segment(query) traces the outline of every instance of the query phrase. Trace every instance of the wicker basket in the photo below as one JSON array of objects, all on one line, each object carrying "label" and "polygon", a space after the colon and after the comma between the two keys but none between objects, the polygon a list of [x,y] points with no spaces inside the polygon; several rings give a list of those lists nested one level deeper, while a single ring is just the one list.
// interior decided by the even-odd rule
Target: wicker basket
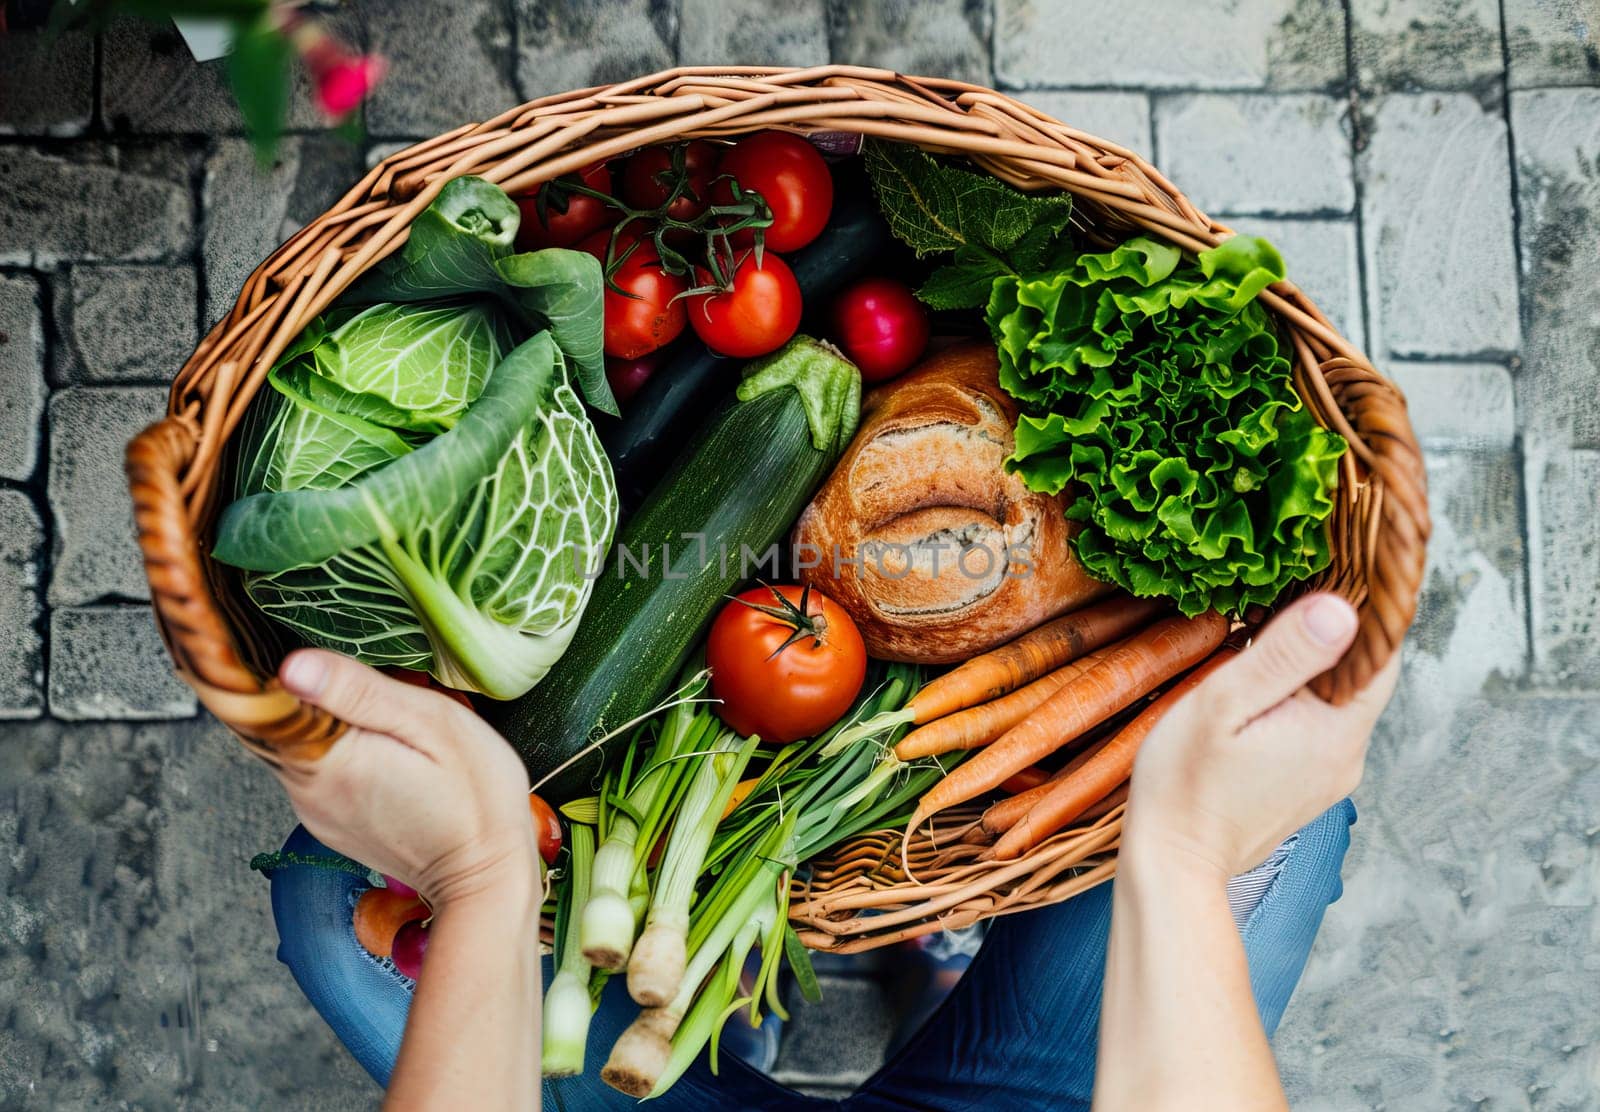
[{"label": "wicker basket", "polygon": [[[275,643],[204,551],[217,515],[224,445],[283,348],[367,268],[403,244],[409,225],[451,177],[476,173],[515,193],[642,145],[692,137],[724,138],[765,128],[791,129],[837,145],[870,135],[961,156],[1020,189],[1064,189],[1075,196],[1078,219],[1099,239],[1147,231],[1191,252],[1205,251],[1232,233],[1204,215],[1139,156],[978,85],[858,67],[830,66],[802,70],[759,67],[681,68],[616,85],[539,99],[482,124],[465,126],[383,160],[329,210],[280,246],[249,278],[234,308],[205,338],[174,381],[167,416],[128,445],[127,468],[156,616],[178,673],[249,748],[269,761],[315,759],[338,738],[345,724],[285,693],[274,679]],[[1312,685],[1324,698],[1343,702],[1395,653],[1415,610],[1429,526],[1422,461],[1402,397],[1291,283],[1282,281],[1260,295],[1293,344],[1295,387],[1319,421],[1347,438],[1331,528],[1333,564],[1312,586],[1338,592],[1360,608],[1360,630],[1346,658]],[[961,809],[945,815],[907,849],[915,881],[902,874],[897,832],[862,837],[797,881],[792,914],[808,945],[850,951],[1065,899],[1113,875],[1121,808],[1046,841],[1017,862],[980,862],[958,835],[974,816]]]}]

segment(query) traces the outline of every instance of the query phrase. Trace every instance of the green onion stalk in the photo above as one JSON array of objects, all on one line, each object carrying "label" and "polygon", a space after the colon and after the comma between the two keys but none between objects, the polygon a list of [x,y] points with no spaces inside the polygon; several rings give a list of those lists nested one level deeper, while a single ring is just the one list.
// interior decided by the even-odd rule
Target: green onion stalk
[{"label": "green onion stalk", "polygon": [[646,921],[629,957],[627,981],[630,996],[644,1007],[666,1006],[678,994],[686,969],[690,910],[706,857],[733,792],[759,743],[757,736],[742,740],[735,732],[722,728],[698,763],[673,820],[672,829],[654,881],[652,900]]},{"label": "green onion stalk", "polygon": [[[659,723],[652,721],[641,725],[627,747],[625,761],[616,781],[601,793],[599,822],[603,838],[594,863],[593,893],[585,907],[580,932],[584,954],[596,968],[611,971],[621,970],[629,959],[640,921],[640,893],[647,893],[643,871],[646,857],[681,800],[681,790],[709,738],[721,727],[716,718],[695,700],[707,688],[707,675],[701,671],[678,692],[679,700]],[[648,747],[648,755],[637,770],[632,766],[636,755]],[[655,733],[655,744],[646,746],[651,731]]]},{"label": "green onion stalk", "polygon": [[[840,724],[818,738],[786,747],[774,758],[747,797],[719,824],[699,867],[701,877],[715,877],[694,907],[687,938],[688,961],[676,990],[662,1005],[650,1008],[616,1042],[601,1078],[633,1096],[658,1096],[667,1091],[708,1044],[715,1072],[717,1038],[730,1015],[748,1006],[751,1025],[759,1024],[763,1002],[771,1014],[786,1018],[777,989],[781,958],[787,956],[805,996],[815,998],[816,984],[806,951],[788,921],[790,878],[802,863],[860,832],[894,825],[910,813],[917,799],[965,754],[907,762],[898,761],[891,750],[907,727],[901,726],[880,737],[861,733],[838,744],[839,735],[861,722],[901,707],[917,687],[917,670],[890,664],[883,679]],[[738,997],[740,971],[758,943],[763,957],[751,994]]]},{"label": "green onion stalk", "polygon": [[571,1076],[582,1072],[589,1026],[595,1003],[590,989],[591,965],[582,952],[577,927],[590,891],[595,848],[595,830],[588,825],[571,823],[569,833],[568,876],[557,905],[555,949],[557,960],[554,974],[544,999],[542,1030],[542,1066],[545,1077]]}]

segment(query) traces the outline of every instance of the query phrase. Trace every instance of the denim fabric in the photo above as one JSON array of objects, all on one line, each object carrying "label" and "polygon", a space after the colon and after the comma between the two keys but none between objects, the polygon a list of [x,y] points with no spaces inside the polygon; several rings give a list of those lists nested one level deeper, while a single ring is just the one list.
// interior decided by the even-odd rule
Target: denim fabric
[{"label": "denim fabric", "polygon": [[[705,1112],[709,1109],[794,1110],[838,1108],[845,1112],[993,1109],[1087,1109],[1093,1086],[1096,1035],[1111,908],[1111,885],[1104,885],[1059,906],[1003,918],[994,924],[971,968],[921,1031],[851,1098],[837,1104],[802,1096],[778,1084],[731,1055],[722,1054],[720,1076],[714,1078],[702,1058],[669,1093],[649,1105],[660,1112]],[[350,928],[349,908],[360,882],[347,874],[304,867],[279,870],[273,877],[273,906],[281,940],[279,953],[306,994],[361,1064],[382,1084],[386,1082],[399,1046],[410,996],[408,982],[359,951]],[[1341,895],[1340,870],[1356,813],[1348,800],[1336,805],[1286,844],[1279,869],[1242,927],[1254,995],[1266,1032],[1275,1032],[1303,968],[1326,907]],[[584,1076],[544,1085],[545,1107],[570,1112],[632,1108],[637,1103],[599,1083],[596,1072],[607,1049],[636,1013],[619,978],[610,983],[591,1027],[589,1068]],[[298,830],[285,848],[314,853],[321,846]]]}]

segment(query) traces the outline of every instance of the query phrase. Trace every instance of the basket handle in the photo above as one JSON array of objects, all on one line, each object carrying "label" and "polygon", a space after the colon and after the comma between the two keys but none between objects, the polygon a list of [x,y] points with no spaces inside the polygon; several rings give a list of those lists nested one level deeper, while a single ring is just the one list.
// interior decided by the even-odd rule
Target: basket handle
[{"label": "basket handle", "polygon": [[126,447],[125,468],[132,497],[138,544],[143,556],[157,623],[180,677],[188,683],[202,703],[258,755],[273,764],[313,761],[323,755],[348,727],[344,722],[286,692],[273,676],[263,681],[244,659],[217,605],[200,550],[197,525],[181,489],[181,479],[195,457],[200,441],[200,428],[186,415],[171,415],[141,432]]},{"label": "basket handle", "polygon": [[1338,663],[1309,684],[1314,693],[1337,706],[1350,700],[1398,653],[1415,613],[1425,568],[1426,545],[1431,529],[1427,500],[1427,479],[1421,450],[1411,426],[1406,399],[1396,387],[1365,362],[1339,356],[1320,364],[1320,381],[1332,406],[1324,407],[1333,427],[1347,438],[1353,459],[1337,495],[1363,507],[1365,514],[1348,516],[1347,534],[1341,538],[1348,565],[1315,586],[1344,595],[1357,608],[1359,619],[1355,640]]}]

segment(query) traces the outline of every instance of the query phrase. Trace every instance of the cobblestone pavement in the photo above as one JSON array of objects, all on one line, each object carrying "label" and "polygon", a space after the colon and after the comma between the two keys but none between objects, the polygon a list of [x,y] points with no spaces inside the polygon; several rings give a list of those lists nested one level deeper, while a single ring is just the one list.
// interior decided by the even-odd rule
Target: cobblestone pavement
[{"label": "cobblestone pavement", "polygon": [[[172,31],[119,22],[98,38],[14,33],[0,43],[0,719],[0,1107],[273,1108],[371,1106],[376,1094],[273,961],[266,886],[243,863],[286,831],[291,817],[270,783],[170,677],[148,615],[119,468],[123,441],[162,409],[163,386],[257,260],[385,151],[537,95],[687,61],[859,62],[994,82],[1068,121],[1147,152],[1207,210],[1278,242],[1295,277],[1407,392],[1428,451],[1436,534],[1403,686],[1375,742],[1343,898],[1333,909],[1276,1046],[1296,1107],[1313,1109],[1600,1108],[1600,637],[1600,9],[1594,0],[1059,0],[468,0],[447,4],[361,0],[339,14],[349,35],[390,57],[393,76],[368,108],[366,150],[321,134],[303,88],[291,108],[293,131],[268,173],[258,175],[215,65],[195,65]],[[825,1007],[804,1011],[781,1064],[786,1079],[845,1087],[876,1066],[888,1010],[870,984],[834,982]]]}]

